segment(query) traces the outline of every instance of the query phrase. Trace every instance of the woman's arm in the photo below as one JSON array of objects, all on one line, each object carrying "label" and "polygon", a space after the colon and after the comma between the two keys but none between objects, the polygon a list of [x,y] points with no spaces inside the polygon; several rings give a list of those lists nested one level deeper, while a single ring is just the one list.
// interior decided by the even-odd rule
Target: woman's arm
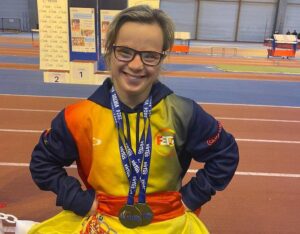
[{"label": "woman's arm", "polygon": [[69,166],[78,158],[78,153],[76,145],[73,138],[66,125],[64,115],[64,111],[61,111],[54,119],[51,124],[51,129],[44,131],[41,136],[38,143],[33,150],[30,165],[30,169],[33,180],[41,190],[52,191],[57,195],[56,205],[61,206],[66,210],[70,210],[79,215],[83,216],[87,214],[92,206],[95,195],[95,190],[89,189],[84,191],[81,187],[80,181],[76,178],[68,175],[64,167]]},{"label": "woman's arm", "polygon": [[204,111],[201,107],[194,103],[194,109],[188,133],[188,138],[186,144],[186,150],[187,154],[192,155],[193,159],[199,162],[204,162],[204,168],[197,171],[196,176],[194,177],[181,189],[182,199],[185,205],[192,210],[196,210],[212,198],[212,196],[218,191],[225,189],[231,180],[237,168],[239,157],[238,147],[233,136],[225,131],[220,123]]}]

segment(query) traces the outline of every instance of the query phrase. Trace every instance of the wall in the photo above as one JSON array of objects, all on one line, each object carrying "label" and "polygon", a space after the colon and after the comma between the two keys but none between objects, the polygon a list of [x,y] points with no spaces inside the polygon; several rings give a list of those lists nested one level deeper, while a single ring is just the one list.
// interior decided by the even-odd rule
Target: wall
[{"label": "wall", "polygon": [[[287,30],[300,32],[300,0],[183,0],[160,0],[160,8],[168,13],[174,21],[176,26],[176,31],[185,31],[190,32],[193,39],[202,40],[231,41],[239,41],[262,42],[264,38],[272,36],[273,32],[276,30],[284,34]],[[11,17],[21,19],[21,29],[24,31],[30,31],[30,28],[37,28],[38,17],[36,4],[36,0],[0,0],[0,17]]]}]

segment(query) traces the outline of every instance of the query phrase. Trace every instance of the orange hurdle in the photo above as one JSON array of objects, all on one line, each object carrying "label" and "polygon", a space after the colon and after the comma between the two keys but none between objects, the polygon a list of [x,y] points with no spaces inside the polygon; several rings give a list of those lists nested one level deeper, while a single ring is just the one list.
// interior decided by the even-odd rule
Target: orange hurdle
[{"label": "orange hurdle", "polygon": [[176,40],[172,48],[171,47],[171,52],[180,53],[189,53],[190,43],[190,32],[175,32],[175,40]]}]

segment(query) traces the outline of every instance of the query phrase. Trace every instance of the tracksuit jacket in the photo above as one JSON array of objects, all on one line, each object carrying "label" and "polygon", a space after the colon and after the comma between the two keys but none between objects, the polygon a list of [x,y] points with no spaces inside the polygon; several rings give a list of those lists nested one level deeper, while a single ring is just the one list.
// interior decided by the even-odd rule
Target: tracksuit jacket
[{"label": "tracksuit jacket", "polygon": [[[122,163],[119,152],[118,131],[115,125],[111,109],[110,92],[112,83],[109,78],[87,99],[66,107],[52,121],[51,128],[43,132],[38,143],[33,150],[30,168],[33,179],[40,189],[53,191],[57,196],[56,205],[82,216],[86,215],[91,208],[96,192],[102,192],[110,195],[121,196],[127,196],[129,185]],[[179,191],[186,206],[192,210],[196,210],[208,201],[216,192],[225,188],[231,180],[237,167],[239,157],[238,148],[233,136],[225,131],[220,122],[207,113],[194,101],[174,94],[171,90],[160,82],[156,82],[152,87],[153,105],[151,117],[152,149],[147,193],[170,191]],[[124,124],[124,133],[135,151],[144,128],[144,123],[142,115],[143,103],[132,109],[121,103]],[[182,186],[182,180],[188,169],[192,159],[199,162],[203,162],[204,166],[197,171],[195,176],[186,184]],[[75,162],[81,179],[85,186],[76,178],[68,175],[65,168]]]}]

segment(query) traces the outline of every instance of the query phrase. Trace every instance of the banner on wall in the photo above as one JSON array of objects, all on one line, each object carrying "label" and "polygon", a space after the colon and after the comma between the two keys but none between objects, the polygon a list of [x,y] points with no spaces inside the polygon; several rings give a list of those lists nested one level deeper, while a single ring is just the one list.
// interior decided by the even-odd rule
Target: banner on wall
[{"label": "banner on wall", "polygon": [[98,25],[100,25],[96,28],[99,30],[98,39],[99,49],[97,67],[98,71],[105,71],[107,70],[103,55],[105,51],[104,47],[108,28],[109,24],[110,24],[117,13],[126,8],[127,8],[127,0],[108,0],[110,1],[97,0],[98,2],[98,7],[99,11],[98,12],[99,16],[97,20],[99,22]]},{"label": "banner on wall", "polygon": [[96,51],[96,44],[95,21],[95,9],[93,8],[88,8],[70,7],[70,20],[71,38],[72,52],[76,52],[95,53]]},{"label": "banner on wall", "polygon": [[148,1],[144,0],[128,0],[128,7],[134,6],[135,5],[139,5],[143,4],[151,6],[153,8],[159,8],[160,2],[160,0],[146,0]]},{"label": "banner on wall", "polygon": [[100,10],[100,24],[101,32],[100,30],[101,42],[101,54],[104,54],[105,51],[104,50],[105,43],[107,31],[110,23],[111,23],[113,19],[120,11],[121,10]]},{"label": "banner on wall", "polygon": [[69,70],[69,45],[68,14],[68,2],[65,0],[38,0],[39,26],[40,65],[40,69],[45,70]]}]

